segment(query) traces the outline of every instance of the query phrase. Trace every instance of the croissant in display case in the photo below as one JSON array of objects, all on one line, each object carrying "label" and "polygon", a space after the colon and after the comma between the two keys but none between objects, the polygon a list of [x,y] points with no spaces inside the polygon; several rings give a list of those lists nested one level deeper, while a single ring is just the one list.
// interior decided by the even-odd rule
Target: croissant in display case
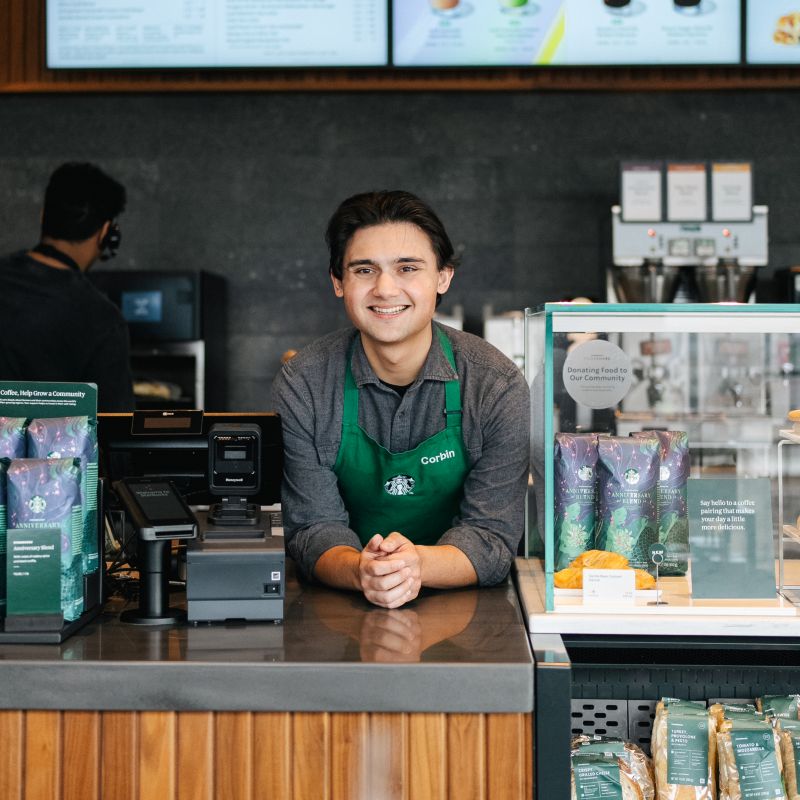
[{"label": "croissant in display case", "polygon": [[777,22],[775,31],[773,35],[773,40],[778,44],[794,46],[800,44],[800,11],[786,14],[780,17]]}]

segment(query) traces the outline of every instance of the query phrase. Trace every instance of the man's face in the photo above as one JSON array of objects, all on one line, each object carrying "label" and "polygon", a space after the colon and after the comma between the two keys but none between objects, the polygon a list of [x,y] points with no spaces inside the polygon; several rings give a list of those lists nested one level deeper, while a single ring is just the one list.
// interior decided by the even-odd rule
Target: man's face
[{"label": "man's face", "polygon": [[452,267],[438,270],[436,258],[427,235],[412,223],[387,223],[357,230],[345,250],[342,281],[332,277],[335,294],[344,299],[346,311],[352,323],[360,330],[365,343],[384,344],[413,343],[417,341],[427,347],[430,340],[430,323],[435,311],[437,293],[444,293],[448,290],[453,273]]}]

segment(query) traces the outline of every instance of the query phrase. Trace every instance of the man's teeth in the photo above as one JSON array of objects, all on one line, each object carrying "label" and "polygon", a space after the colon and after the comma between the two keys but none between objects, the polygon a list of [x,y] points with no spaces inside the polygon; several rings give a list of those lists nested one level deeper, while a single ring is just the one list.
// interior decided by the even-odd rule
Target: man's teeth
[{"label": "man's teeth", "polygon": [[404,310],[405,306],[401,305],[386,308],[382,307],[372,307],[373,311],[379,314],[394,314]]}]

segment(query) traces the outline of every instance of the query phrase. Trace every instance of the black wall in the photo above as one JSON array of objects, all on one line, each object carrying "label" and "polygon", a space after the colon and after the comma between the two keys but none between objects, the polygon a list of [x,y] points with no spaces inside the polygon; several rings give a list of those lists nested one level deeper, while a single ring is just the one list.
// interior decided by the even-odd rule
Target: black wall
[{"label": "black wall", "polygon": [[441,309],[464,305],[467,329],[478,333],[484,304],[502,312],[578,294],[604,298],[604,271],[610,257],[610,206],[618,200],[618,163],[621,158],[748,159],[755,164],[755,202],[770,205],[771,267],[761,272],[764,286],[773,268],[800,262],[800,151],[797,147],[800,113],[797,91],[668,93],[371,93],[0,96],[0,252],[35,244],[42,190],[52,169],[65,160],[94,160],[128,186],[129,206],[122,218],[123,248],[112,266],[127,269],[205,269],[227,277],[228,409],[263,410],[271,408],[270,386],[282,353],[347,322],[329,284],[323,230],[330,213],[344,196],[372,188],[408,188],[430,201],[447,226],[464,262]]}]

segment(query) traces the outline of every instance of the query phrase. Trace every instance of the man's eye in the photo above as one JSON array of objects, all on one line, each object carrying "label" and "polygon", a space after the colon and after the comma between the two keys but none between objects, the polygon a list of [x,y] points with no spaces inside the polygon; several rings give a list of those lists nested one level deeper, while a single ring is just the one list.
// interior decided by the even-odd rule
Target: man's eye
[{"label": "man's eye", "polygon": [[367,275],[372,273],[372,269],[367,267],[361,267],[354,270],[355,274],[362,275]]},{"label": "man's eye", "polygon": [[416,266],[412,265],[405,265],[401,268],[401,272],[411,273],[412,272],[416,272],[418,268]]}]

